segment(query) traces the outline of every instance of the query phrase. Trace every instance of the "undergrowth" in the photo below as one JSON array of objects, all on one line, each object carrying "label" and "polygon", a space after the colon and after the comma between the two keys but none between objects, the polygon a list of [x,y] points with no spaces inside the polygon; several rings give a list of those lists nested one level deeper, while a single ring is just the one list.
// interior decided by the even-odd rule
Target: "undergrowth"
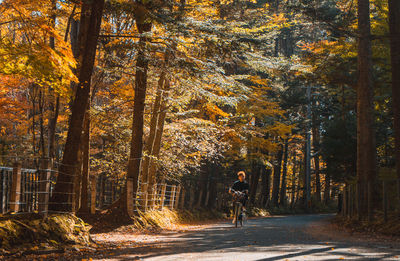
[{"label": "undergrowth", "polygon": [[33,214],[25,214],[17,215],[9,214],[0,216],[0,250],[5,251],[15,251],[18,249],[28,249],[33,247],[35,250],[53,248],[64,248],[69,245],[89,246],[93,244],[89,232],[90,226],[81,219],[72,214],[52,214],[44,218],[40,215],[32,213]]},{"label": "undergrowth", "polygon": [[359,220],[355,217],[352,218],[340,216],[342,215],[337,215],[333,221],[333,223],[340,227],[344,227],[346,229],[351,232],[358,232],[372,234],[379,234],[389,236],[393,236],[400,237],[400,218],[399,213],[393,212],[389,214],[387,223],[384,220],[383,213],[377,212],[374,216],[373,221],[369,222],[365,220]]}]

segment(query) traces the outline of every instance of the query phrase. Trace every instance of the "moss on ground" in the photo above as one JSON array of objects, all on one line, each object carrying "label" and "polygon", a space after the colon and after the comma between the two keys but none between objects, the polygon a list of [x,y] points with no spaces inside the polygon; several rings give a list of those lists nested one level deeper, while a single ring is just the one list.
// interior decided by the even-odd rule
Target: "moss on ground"
[{"label": "moss on ground", "polygon": [[33,214],[14,215],[10,214],[6,215],[0,216],[0,249],[4,252],[12,252],[30,249],[36,249],[63,248],[67,245],[72,245],[89,246],[93,244],[89,234],[90,226],[81,219],[72,214],[52,214],[44,218],[41,215]]}]

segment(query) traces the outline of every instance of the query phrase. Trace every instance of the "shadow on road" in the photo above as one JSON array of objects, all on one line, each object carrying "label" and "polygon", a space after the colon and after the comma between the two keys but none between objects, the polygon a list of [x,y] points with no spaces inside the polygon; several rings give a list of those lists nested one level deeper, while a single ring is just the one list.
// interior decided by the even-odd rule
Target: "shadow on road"
[{"label": "shadow on road", "polygon": [[184,260],[188,259],[219,260],[288,260],[292,259],[317,260],[338,260],[342,259],[363,260],[396,260],[400,253],[399,249],[383,248],[364,242],[329,241],[329,238],[315,238],[304,231],[305,226],[315,221],[319,221],[332,217],[329,215],[304,215],[300,216],[287,216],[250,220],[244,228],[234,228],[230,223],[221,223],[205,230],[175,234],[165,237],[159,242],[150,243],[140,247],[125,248],[111,251],[107,250],[97,253],[102,259],[129,260],[140,257],[144,260],[172,260],[177,259]]}]

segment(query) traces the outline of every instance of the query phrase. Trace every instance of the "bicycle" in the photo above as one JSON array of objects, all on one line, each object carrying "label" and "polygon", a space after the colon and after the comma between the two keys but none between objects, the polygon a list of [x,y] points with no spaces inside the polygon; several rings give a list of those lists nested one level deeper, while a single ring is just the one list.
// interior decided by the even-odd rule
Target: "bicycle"
[{"label": "bicycle", "polygon": [[238,191],[236,191],[232,190],[232,191],[234,198],[234,221],[236,229],[238,226],[238,221],[240,222],[240,226],[242,227],[244,223],[245,219],[245,214],[243,211],[243,206],[242,201],[245,196],[245,193]]}]

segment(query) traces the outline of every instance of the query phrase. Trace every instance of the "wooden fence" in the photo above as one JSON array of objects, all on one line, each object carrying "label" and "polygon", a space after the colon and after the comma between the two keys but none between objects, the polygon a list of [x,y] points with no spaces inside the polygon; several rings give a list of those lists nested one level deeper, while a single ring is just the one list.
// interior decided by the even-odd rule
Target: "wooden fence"
[{"label": "wooden fence", "polygon": [[[10,212],[17,213],[32,213],[30,212],[44,213],[48,213],[48,207],[49,199],[53,193],[54,186],[56,182],[56,177],[58,172],[56,168],[51,168],[48,163],[43,162],[39,168],[33,169],[22,168],[21,163],[15,163],[13,167],[0,167],[0,213],[6,213]],[[184,206],[185,196],[185,190],[179,185],[161,183],[163,184],[155,184],[150,194],[144,192],[138,191],[134,200],[134,204],[137,208],[142,210],[159,209],[166,207],[172,209],[176,209]],[[122,183],[100,175],[96,177],[94,176],[90,178],[89,195],[89,204],[91,213],[95,213],[96,209],[102,209],[107,207],[120,197],[122,193]],[[72,192],[70,196],[70,200],[69,204],[72,204]]]},{"label": "wooden fence", "polygon": [[15,163],[13,167],[0,167],[0,213],[13,212],[47,212],[48,202],[53,189],[54,181],[54,174],[52,178],[52,171],[46,164],[42,164],[40,168],[36,169],[23,169],[20,163]]},{"label": "wooden fence", "polygon": [[[359,217],[360,196],[360,192],[361,186],[364,186],[363,190],[367,192],[367,197],[371,198],[367,200],[369,204],[373,204],[373,206],[367,207],[373,209],[376,211],[381,211],[383,215],[384,221],[387,222],[389,218],[389,213],[395,211],[400,212],[400,179],[382,179],[377,181],[373,188],[371,183],[349,183],[345,184],[342,190],[341,195],[341,199],[340,214],[347,217],[351,218],[355,217]],[[374,194],[374,201],[372,198],[372,194]]]}]

